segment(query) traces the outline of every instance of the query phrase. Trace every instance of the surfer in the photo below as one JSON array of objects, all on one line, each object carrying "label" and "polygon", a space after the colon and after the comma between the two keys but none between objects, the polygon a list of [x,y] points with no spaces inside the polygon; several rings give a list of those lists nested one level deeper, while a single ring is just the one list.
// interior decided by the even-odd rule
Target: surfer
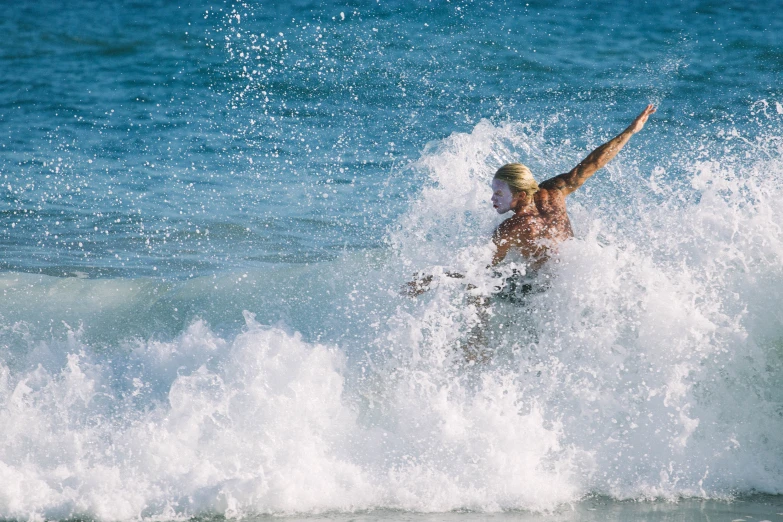
[{"label": "surfer", "polygon": [[589,154],[586,158],[570,171],[537,184],[529,169],[520,163],[513,163],[502,166],[495,174],[492,183],[493,194],[492,199],[493,206],[500,215],[512,211],[514,215],[502,222],[493,234],[493,242],[496,248],[492,262],[493,266],[501,262],[513,247],[528,261],[530,269],[534,272],[546,262],[552,247],[574,235],[566,210],[566,197],[583,185],[594,173],[604,167],[627,143],[634,134],[641,131],[650,115],[657,109],[649,104],[640,115],[621,133]]},{"label": "surfer", "polygon": [[[492,183],[492,205],[499,214],[513,213],[513,215],[501,223],[491,237],[496,250],[490,266],[498,265],[512,251],[518,252],[528,264],[528,275],[532,275],[546,263],[554,246],[574,235],[566,209],[566,197],[580,187],[597,171],[605,166],[628,142],[633,135],[641,131],[650,115],[657,109],[649,104],[640,115],[621,133],[592,152],[572,170],[549,179],[538,184],[527,167],[519,163],[505,164],[495,173]],[[433,278],[430,274],[421,278],[417,277],[406,285],[405,293],[410,296],[416,296],[426,291]],[[446,276],[461,278],[461,274],[447,272]]]}]

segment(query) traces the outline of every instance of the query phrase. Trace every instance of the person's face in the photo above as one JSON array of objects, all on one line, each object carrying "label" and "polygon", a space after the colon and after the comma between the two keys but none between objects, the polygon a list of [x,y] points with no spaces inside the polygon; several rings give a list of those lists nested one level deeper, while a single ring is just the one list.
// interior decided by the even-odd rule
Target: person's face
[{"label": "person's face", "polygon": [[491,199],[493,206],[500,215],[510,211],[516,204],[518,199],[518,195],[514,195],[505,181],[494,179],[493,178],[492,185],[493,194]]}]

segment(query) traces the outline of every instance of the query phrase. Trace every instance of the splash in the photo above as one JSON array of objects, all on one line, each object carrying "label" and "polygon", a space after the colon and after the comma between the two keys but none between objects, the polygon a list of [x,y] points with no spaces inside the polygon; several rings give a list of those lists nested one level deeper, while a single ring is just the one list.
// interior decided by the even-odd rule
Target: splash
[{"label": "splash", "polygon": [[[171,342],[128,343],[108,359],[89,355],[77,332],[56,348],[70,353],[61,369],[42,367],[12,375],[7,366],[2,368],[2,421],[9,428],[3,431],[0,505],[5,517],[65,518],[79,515],[111,520],[153,517],[181,518],[204,512],[217,512],[231,517],[254,513],[282,513],[366,509],[385,506],[437,512],[467,506],[482,509],[543,502],[536,494],[557,490],[566,470],[534,471],[547,453],[559,449],[556,430],[543,428],[540,411],[518,415],[511,382],[495,382],[476,397],[466,402],[469,391],[454,384],[449,391],[409,377],[383,391],[391,402],[383,405],[391,414],[377,418],[348,401],[354,394],[345,390],[344,358],[337,349],[304,342],[301,337],[278,328],[261,327],[249,313],[245,332],[229,341],[216,336],[200,321]],[[542,474],[549,476],[550,486],[541,483]],[[521,439],[528,440],[524,448],[515,448]],[[536,488],[522,487],[535,478]],[[497,498],[493,491],[506,491]]]},{"label": "splash", "polygon": [[[781,492],[781,393],[772,383],[780,379],[783,326],[776,304],[783,293],[783,235],[778,223],[783,212],[783,149],[777,136],[748,140],[735,130],[724,133],[724,143],[701,142],[700,147],[734,152],[680,165],[675,176],[656,166],[648,176],[621,160],[589,182],[597,186],[569,203],[578,238],[565,243],[548,269],[549,291],[529,296],[524,307],[495,302],[491,309],[489,341],[496,358],[492,376],[511,371],[520,403],[536,403],[546,421],[560,425],[559,444],[573,449],[578,489],[623,498],[725,497],[741,491]],[[495,221],[483,216],[472,226],[465,217],[488,199],[490,173],[514,154],[535,165],[544,163],[542,137],[527,126],[482,124],[470,135],[453,136],[437,153],[423,159],[436,183],[427,188],[395,238],[410,265],[428,265],[434,274],[464,269],[475,287],[491,290],[494,283],[482,268],[488,259],[486,243]],[[414,345],[429,356],[423,366],[430,368],[461,343],[476,321],[465,285],[442,276],[434,295],[399,322],[422,334]],[[744,142],[742,152],[725,142]],[[416,252],[425,239],[427,254]],[[439,231],[424,235],[430,224]]]},{"label": "splash", "polygon": [[[550,149],[545,126],[481,122],[468,134],[457,134],[425,150],[417,166],[430,180],[389,234],[389,249],[291,271],[235,273],[221,281],[208,278],[162,287],[150,280],[135,281],[117,298],[121,281],[74,280],[68,285],[49,277],[25,282],[35,302],[55,303],[33,321],[9,320],[12,310],[4,310],[4,359],[0,378],[0,515],[9,518],[58,519],[81,516],[107,520],[225,515],[343,512],[387,508],[424,512],[525,510],[546,511],[595,493],[622,499],[698,497],[719,499],[753,491],[783,493],[782,422],[783,319],[777,310],[783,291],[783,163],[779,138],[743,141],[728,131],[721,142],[701,144],[724,151],[725,139],[743,144],[742,153],[696,157],[675,174],[658,165],[645,171],[622,157],[569,204],[578,238],[563,244],[548,270],[549,288],[518,306],[491,299],[485,336],[489,362],[466,362],[462,350],[481,313],[475,298],[491,294],[497,281],[484,269],[491,253],[487,238],[500,219],[487,207],[489,176],[500,163],[521,158],[538,172],[552,162],[559,169],[580,156],[569,143]],[[174,336],[90,337],[92,322],[107,321],[106,303],[122,303],[124,294],[131,309],[118,307],[117,316],[165,320],[171,310],[189,299],[209,303]],[[414,301],[397,295],[396,289],[412,271],[435,273],[433,289]],[[39,325],[54,325],[58,309],[76,310],[86,321],[62,337],[43,335]],[[247,312],[239,334],[209,326],[238,306],[265,313],[263,321]],[[294,304],[276,327],[267,310],[273,299]],[[447,270],[462,270],[466,279],[442,277]],[[3,291],[15,288],[9,275]]]}]

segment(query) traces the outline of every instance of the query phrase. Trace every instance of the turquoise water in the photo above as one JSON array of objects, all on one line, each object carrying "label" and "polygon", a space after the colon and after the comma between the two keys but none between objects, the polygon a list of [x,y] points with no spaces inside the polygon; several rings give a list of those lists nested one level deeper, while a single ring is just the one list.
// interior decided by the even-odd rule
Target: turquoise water
[{"label": "turquoise water", "polygon": [[[298,516],[405,518],[580,518],[678,520],[707,515],[777,519],[783,486],[783,317],[779,312],[783,291],[783,20],[771,3],[519,2],[189,3],[153,1],[56,3],[44,1],[6,7],[0,26],[6,37],[0,53],[0,423],[0,519],[100,519]],[[483,270],[489,258],[488,238],[502,218],[491,211],[489,181],[497,166],[522,160],[540,180],[565,171],[625,127],[650,102],[659,110],[613,162],[568,200],[576,238],[563,245],[547,272],[552,288],[520,307],[493,301],[488,332],[491,362],[471,367],[458,350],[478,319],[465,283],[488,295],[498,282]],[[398,288],[419,270],[435,274],[434,290],[413,301],[399,295]],[[732,511],[750,494],[751,512]],[[465,281],[441,276],[452,269],[467,274]]]},{"label": "turquoise water", "polygon": [[42,2],[8,10],[2,25],[9,40],[3,50],[3,102],[4,268],[62,275],[72,269],[92,275],[152,275],[151,266],[173,277],[265,263],[295,263],[332,257],[343,250],[377,247],[427,176],[410,170],[428,142],[441,140],[455,132],[470,132],[482,118],[547,126],[546,141],[574,143],[566,158],[539,165],[542,177],[570,167],[585,150],[618,131],[649,101],[661,104],[655,123],[635,142],[632,157],[645,170],[664,165],[673,177],[682,176],[695,146],[721,147],[714,134],[740,128],[753,140],[778,122],[775,103],[780,103],[780,19],[768,16],[764,5],[730,4],[720,7],[698,2],[653,6],[638,3],[585,5],[443,4],[410,9],[396,4],[278,6],[214,4],[184,6],[167,3],[86,3],[62,9],[57,3]]}]

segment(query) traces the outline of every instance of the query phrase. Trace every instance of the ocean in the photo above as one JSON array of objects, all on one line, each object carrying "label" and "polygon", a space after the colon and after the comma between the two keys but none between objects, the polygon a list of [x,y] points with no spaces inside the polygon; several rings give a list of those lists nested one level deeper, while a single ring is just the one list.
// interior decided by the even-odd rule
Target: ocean
[{"label": "ocean", "polygon": [[[336,520],[783,520],[783,17],[777,1],[552,2],[507,0],[219,2],[144,0],[41,1],[6,3],[0,26],[0,253],[0,519],[5,520]],[[563,243],[543,271],[547,288],[515,304],[493,297],[502,277],[527,268],[518,258],[489,271],[492,232],[504,218],[492,209],[490,181],[499,165],[519,161],[540,181],[569,170],[595,148],[622,131],[649,102],[658,107],[641,133],[567,201],[576,237]],[[485,360],[466,360],[462,348],[483,320]],[[432,288],[415,299],[400,290],[416,274],[433,274]],[[489,295],[485,313],[475,303]]]}]

